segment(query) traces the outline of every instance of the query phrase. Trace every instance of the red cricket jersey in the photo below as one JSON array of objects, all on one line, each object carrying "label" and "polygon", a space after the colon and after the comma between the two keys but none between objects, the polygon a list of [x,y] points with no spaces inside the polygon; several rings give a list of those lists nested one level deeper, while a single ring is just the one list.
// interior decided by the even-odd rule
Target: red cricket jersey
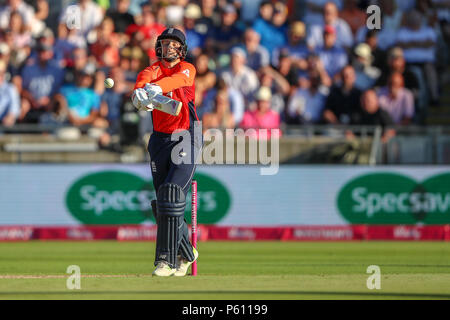
[{"label": "red cricket jersey", "polygon": [[139,73],[134,89],[145,87],[145,83],[151,83],[160,86],[164,95],[168,96],[183,103],[181,111],[178,116],[173,116],[155,109],[152,112],[153,126],[155,131],[166,133],[171,133],[179,129],[190,129],[191,122],[198,121],[195,105],[195,86],[194,82],[196,73],[195,67],[188,62],[182,61],[172,68],[165,68],[159,60],[152,65],[148,67]]}]

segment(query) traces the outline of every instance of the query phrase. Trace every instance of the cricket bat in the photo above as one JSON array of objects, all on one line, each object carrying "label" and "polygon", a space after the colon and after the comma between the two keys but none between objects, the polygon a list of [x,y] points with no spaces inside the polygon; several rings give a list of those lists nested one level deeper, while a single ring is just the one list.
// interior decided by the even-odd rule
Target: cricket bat
[{"label": "cricket bat", "polygon": [[154,109],[161,111],[174,116],[178,116],[181,110],[182,104],[182,102],[175,100],[163,95],[159,94],[156,94],[151,100],[152,103],[154,107]]}]

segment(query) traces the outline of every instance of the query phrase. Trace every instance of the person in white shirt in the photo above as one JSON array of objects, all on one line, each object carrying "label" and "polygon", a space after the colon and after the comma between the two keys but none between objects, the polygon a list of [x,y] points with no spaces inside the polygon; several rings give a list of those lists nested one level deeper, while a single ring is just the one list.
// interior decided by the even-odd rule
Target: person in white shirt
[{"label": "person in white shirt", "polygon": [[[12,12],[17,11],[21,15],[22,19],[27,31],[30,31],[33,36],[36,37],[45,30],[45,23],[36,17],[34,8],[22,0],[8,0],[6,5],[0,7],[0,29],[8,29],[10,21],[10,16]],[[40,12],[41,16],[43,14]]]},{"label": "person in white shirt", "polygon": [[340,11],[343,7],[343,0],[306,0],[305,3],[306,7],[303,21],[308,25],[323,24],[323,14],[324,6],[328,3],[334,3]]},{"label": "person in white shirt", "polygon": [[29,5],[22,0],[8,0],[6,5],[0,7],[0,29],[7,29],[9,26],[9,21],[11,12],[15,11],[19,12],[22,17],[24,23],[30,31],[31,29],[31,24],[34,18],[34,9]]},{"label": "person in white shirt", "polygon": [[20,99],[19,94],[15,86],[11,83],[6,81],[6,72],[7,64],[2,60],[0,60],[0,125],[6,126],[10,126],[14,125],[20,113]]},{"label": "person in white shirt", "polygon": [[231,62],[230,67],[223,72],[221,76],[224,79],[228,86],[232,87],[239,91],[244,97],[247,107],[253,99],[253,95],[259,87],[259,81],[256,72],[252,70],[252,69],[245,65],[247,56],[244,50],[240,47],[236,47],[231,50]]},{"label": "person in white shirt", "polygon": [[339,18],[339,10],[336,4],[332,2],[329,2],[325,4],[323,12],[323,22],[319,24],[312,25],[309,29],[309,34],[307,42],[311,48],[315,48],[319,47],[323,45],[323,34],[325,26],[333,26],[336,31],[336,45],[340,47],[346,48],[350,48],[353,44],[354,40],[352,31],[348,24],[343,19]]}]

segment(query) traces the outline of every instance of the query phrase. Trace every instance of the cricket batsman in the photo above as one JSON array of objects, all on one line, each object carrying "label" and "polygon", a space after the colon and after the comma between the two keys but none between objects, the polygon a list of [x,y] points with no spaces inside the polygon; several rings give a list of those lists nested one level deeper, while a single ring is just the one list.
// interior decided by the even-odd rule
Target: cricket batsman
[{"label": "cricket batsman", "polygon": [[[186,275],[188,268],[198,257],[198,252],[190,243],[187,223],[184,218],[187,194],[196,168],[195,161],[195,156],[198,152],[198,146],[203,144],[202,137],[195,137],[194,130],[194,122],[198,120],[194,99],[195,95],[195,88],[194,81],[196,74],[196,70],[194,66],[184,60],[187,52],[186,38],[183,32],[175,28],[167,28],[157,39],[155,47],[157,56],[159,60],[142,71],[138,76],[132,96],[132,102],[136,108],[152,112],[153,132],[149,140],[148,149],[151,160],[151,171],[157,200],[152,202],[152,208],[157,222],[157,233],[154,276],[182,276]],[[152,99],[156,96],[161,94],[182,102],[182,109],[177,117],[153,108]],[[188,131],[191,140],[188,144],[191,148],[190,152],[178,152],[180,157],[191,155],[191,160],[179,164],[172,162],[172,152],[179,149],[180,139],[172,139],[175,131],[179,132],[184,130]]]}]

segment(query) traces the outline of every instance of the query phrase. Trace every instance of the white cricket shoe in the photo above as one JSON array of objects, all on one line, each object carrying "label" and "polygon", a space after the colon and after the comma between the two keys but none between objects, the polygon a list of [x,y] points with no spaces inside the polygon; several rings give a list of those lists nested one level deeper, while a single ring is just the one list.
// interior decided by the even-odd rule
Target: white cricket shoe
[{"label": "white cricket shoe", "polygon": [[157,265],[153,273],[151,274],[154,276],[166,277],[174,275],[174,274],[177,270],[178,269],[171,268],[166,261],[160,261]]},{"label": "white cricket shoe", "polygon": [[183,259],[182,260],[180,256],[180,260],[179,266],[174,274],[174,276],[180,276],[178,277],[185,276],[191,264],[195,261],[196,261],[199,255],[197,250],[194,248],[193,247],[194,259],[193,261],[190,261]]}]

